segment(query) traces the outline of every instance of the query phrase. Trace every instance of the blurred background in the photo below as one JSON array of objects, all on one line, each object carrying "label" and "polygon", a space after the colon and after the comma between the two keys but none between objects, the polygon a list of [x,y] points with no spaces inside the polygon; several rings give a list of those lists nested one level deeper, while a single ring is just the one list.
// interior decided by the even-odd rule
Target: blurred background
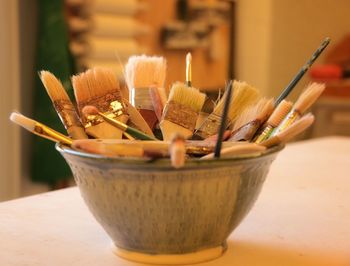
[{"label": "blurred background", "polygon": [[[38,78],[38,70],[48,69],[61,79],[67,90],[71,95],[70,76],[93,66],[111,67],[123,85],[123,66],[131,54],[165,55],[167,62],[167,88],[175,81],[185,79],[185,57],[188,52],[192,52],[193,60],[192,73],[194,86],[214,97],[224,88],[226,81],[232,78],[246,81],[258,88],[267,96],[277,96],[306,62],[325,37],[331,37],[331,44],[315,63],[314,67],[331,66],[320,71],[308,71],[289,98],[294,100],[306,84],[312,80],[326,81],[327,88],[313,110],[317,119],[313,127],[303,138],[309,138],[330,135],[350,135],[350,82],[348,78],[350,71],[350,22],[349,17],[350,1],[346,0],[283,0],[242,0],[230,1],[208,0],[170,0],[166,1],[146,0],[26,0],[0,0],[0,59],[0,78],[2,85],[0,92],[1,145],[0,154],[0,201],[33,194],[67,186],[53,177],[62,175],[65,181],[70,174],[51,142],[45,141],[38,149],[35,143],[38,139],[9,122],[8,116],[14,109],[39,121],[44,121],[53,127],[60,123],[48,97]],[[54,161],[51,156],[58,156]]]}]

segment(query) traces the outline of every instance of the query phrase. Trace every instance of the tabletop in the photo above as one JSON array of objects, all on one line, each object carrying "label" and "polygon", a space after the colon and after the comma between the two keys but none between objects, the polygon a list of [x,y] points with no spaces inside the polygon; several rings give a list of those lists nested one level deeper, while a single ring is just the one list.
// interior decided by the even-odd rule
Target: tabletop
[{"label": "tabletop", "polygon": [[[288,144],[273,163],[261,193],[253,209],[228,239],[228,250],[221,258],[198,265],[209,266],[255,265],[312,266],[331,266],[350,265],[350,138],[342,137],[328,137]],[[80,195],[78,189],[76,187],[0,203],[0,265],[77,265],[132,266],[143,265],[124,260],[114,255],[111,250],[111,241],[89,212]]]}]

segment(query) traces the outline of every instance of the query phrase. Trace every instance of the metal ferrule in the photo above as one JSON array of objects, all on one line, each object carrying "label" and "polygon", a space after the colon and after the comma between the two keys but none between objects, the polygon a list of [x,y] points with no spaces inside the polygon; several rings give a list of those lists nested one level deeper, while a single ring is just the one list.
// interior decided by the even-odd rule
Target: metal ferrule
[{"label": "metal ferrule", "polygon": [[274,128],[270,125],[267,125],[264,129],[260,135],[258,135],[254,141],[257,144],[259,144],[268,138],[272,132]]},{"label": "metal ferrule", "polygon": [[72,144],[72,140],[68,137],[46,126],[42,124],[38,123],[35,125],[34,132],[38,135],[44,137],[53,141],[58,142],[65,144],[70,145]]},{"label": "metal ferrule", "polygon": [[153,111],[154,109],[151,99],[150,95],[149,88],[132,88],[130,91],[129,98],[130,102],[134,107],[138,109],[151,110]]},{"label": "metal ferrule", "polygon": [[274,129],[271,135],[272,136],[274,136],[285,130],[287,128],[298,119],[301,115],[299,111],[294,109],[290,111],[277,128]]},{"label": "metal ferrule", "polygon": [[75,108],[71,102],[67,100],[55,100],[53,104],[55,109],[59,115],[60,118],[63,124],[67,130],[71,127],[73,126],[77,126],[82,127],[81,121],[80,121]]},{"label": "metal ferrule", "polygon": [[[125,108],[124,104],[118,101],[112,101],[109,106],[109,110],[102,113],[107,117],[113,119],[115,119],[124,114],[125,114]],[[89,115],[85,117],[85,122],[84,127],[86,128],[100,124],[100,123],[104,122],[104,119],[99,115]]]},{"label": "metal ferrule", "polygon": [[201,139],[205,139],[209,137],[218,133],[218,130],[220,126],[221,121],[221,117],[213,113],[209,115],[202,124],[197,130],[194,134],[196,136],[200,138]]}]

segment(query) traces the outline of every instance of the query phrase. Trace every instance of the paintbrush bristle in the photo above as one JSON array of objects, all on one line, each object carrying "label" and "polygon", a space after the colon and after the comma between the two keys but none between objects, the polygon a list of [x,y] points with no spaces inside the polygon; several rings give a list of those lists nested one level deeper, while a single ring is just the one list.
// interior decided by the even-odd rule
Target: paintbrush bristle
[{"label": "paintbrush bristle", "polygon": [[202,93],[197,89],[193,87],[188,87],[184,84],[180,82],[174,83],[170,91],[168,101],[173,101],[179,104],[190,107],[192,109],[196,112],[200,112],[204,103],[206,96],[204,93]]},{"label": "paintbrush bristle", "polygon": [[37,123],[37,122],[21,114],[16,112],[12,112],[10,116],[10,120],[18,125],[19,125],[24,128],[28,130],[29,131],[33,132]]},{"label": "paintbrush bristle", "polygon": [[293,103],[289,101],[283,100],[280,103],[273,112],[269,118],[267,122],[267,124],[275,128],[276,127],[277,127],[289,112],[291,109],[293,105]]},{"label": "paintbrush bristle", "polygon": [[[228,119],[230,122],[234,122],[239,114],[246,108],[250,105],[255,103],[258,99],[260,94],[258,90],[245,82],[234,81],[232,87],[233,85],[233,92],[231,95],[231,103],[230,108],[228,114]],[[221,115],[224,105],[226,91],[223,96],[214,109],[213,113],[221,117]]]},{"label": "paintbrush bristle", "polygon": [[311,106],[318,98],[321,95],[325,88],[325,84],[324,83],[320,83],[312,82],[314,83],[309,84],[304,91],[300,96],[293,107],[293,109],[294,109],[298,110],[302,115],[308,108],[312,107]]},{"label": "paintbrush bristle", "polygon": [[65,89],[62,84],[51,72],[47,71],[41,71],[39,74],[42,82],[50,98],[53,102],[57,100],[69,100],[69,97]]},{"label": "paintbrush bristle", "polygon": [[[90,69],[78,75],[72,76],[72,82],[77,102],[84,102],[93,99],[115,92],[120,92],[120,89],[118,80],[114,73],[110,70],[106,68],[97,67],[97,68]],[[122,101],[121,97],[115,100]]]},{"label": "paintbrush bristle", "polygon": [[140,55],[142,56],[131,56],[128,61],[125,67],[125,78],[127,85],[129,89],[136,88],[147,88],[153,85],[157,87],[164,87],[164,85],[166,74],[166,61],[163,57]]},{"label": "paintbrush bristle", "polygon": [[245,109],[237,118],[236,122],[234,123],[233,130],[234,131],[245,125],[250,122],[258,120],[260,124],[265,122],[266,120],[272,112],[274,107],[273,100],[273,99],[262,98],[254,105],[252,105]]}]

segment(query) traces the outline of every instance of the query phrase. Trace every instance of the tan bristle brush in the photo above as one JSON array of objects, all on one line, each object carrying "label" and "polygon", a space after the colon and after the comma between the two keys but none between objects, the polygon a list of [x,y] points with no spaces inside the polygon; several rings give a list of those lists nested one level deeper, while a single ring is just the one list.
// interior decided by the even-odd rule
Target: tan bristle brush
[{"label": "tan bristle brush", "polygon": [[85,132],[75,108],[62,84],[53,74],[48,71],[40,71],[40,78],[52,102],[55,109],[67,131],[69,135],[74,139],[84,139],[88,138]]},{"label": "tan bristle brush", "polygon": [[[258,90],[244,82],[234,81],[232,87],[233,85],[233,91],[231,97],[231,103],[230,108],[228,114],[228,118],[227,125],[235,121],[239,114],[246,108],[250,105],[256,103],[259,97],[259,93]],[[196,131],[193,137],[195,139],[205,139],[217,133],[221,120],[221,116],[224,105],[226,90],[223,96],[216,106],[213,111]]]},{"label": "tan bristle brush", "polygon": [[243,111],[241,115],[239,115],[233,127],[231,136],[228,141],[250,141],[254,136],[259,127],[266,121],[271,114],[274,108],[274,104],[273,99],[262,98],[254,105],[250,106]]},{"label": "tan bristle brush", "polygon": [[283,143],[285,143],[296,136],[301,133],[305,130],[310,126],[311,126],[314,121],[314,116],[310,113],[305,115],[290,125],[284,130],[275,135],[259,144],[268,148]]},{"label": "tan bristle brush", "polygon": [[170,91],[169,98],[164,110],[162,119],[159,125],[160,125],[164,140],[171,140],[172,136],[176,133],[180,134],[186,139],[191,137],[195,128],[197,118],[200,111],[204,103],[206,95],[202,93],[197,89],[193,87],[187,87],[184,83],[176,82],[172,87]]},{"label": "tan bristle brush", "polygon": [[304,92],[300,95],[298,99],[293,106],[292,110],[291,110],[278,126],[276,129],[274,129],[271,135],[273,136],[278,134],[279,133],[284,130],[296,120],[303,115],[306,110],[312,106],[322,93],[325,89],[325,85],[326,84],[313,82],[307,86]]},{"label": "tan bristle brush", "polygon": [[[118,81],[115,75],[111,70],[104,68],[94,68],[72,77],[72,82],[79,111],[82,115],[82,110],[85,106],[92,105],[97,107],[103,113],[123,123],[124,123],[129,119],[124,105]],[[88,120],[83,116],[81,116],[87,134],[96,138],[114,138],[118,139],[122,138],[122,131],[118,130],[103,120],[98,118],[92,120]]]},{"label": "tan bristle brush", "polygon": [[166,95],[164,85],[166,74],[166,60],[162,57],[140,55],[142,56],[131,56],[128,61],[125,67],[125,78],[129,91],[129,100],[132,105],[137,108],[146,121],[153,130],[158,121],[153,105],[157,103],[151,101],[150,88],[157,88],[159,96],[160,102],[159,104],[165,105],[166,99]]},{"label": "tan bristle brush", "polygon": [[10,120],[15,123],[29,131],[39,136],[50,140],[56,142],[62,143],[67,145],[71,145],[72,143],[72,139],[58,132],[43,124],[29,118],[21,114],[16,112],[12,112],[10,116]]},{"label": "tan bristle brush", "polygon": [[265,140],[269,137],[273,130],[273,129],[277,127],[283,119],[284,119],[291,109],[293,105],[293,103],[289,101],[283,100],[278,104],[278,105],[271,115],[262,129],[258,131],[256,137],[254,138],[254,142],[258,144]]}]

